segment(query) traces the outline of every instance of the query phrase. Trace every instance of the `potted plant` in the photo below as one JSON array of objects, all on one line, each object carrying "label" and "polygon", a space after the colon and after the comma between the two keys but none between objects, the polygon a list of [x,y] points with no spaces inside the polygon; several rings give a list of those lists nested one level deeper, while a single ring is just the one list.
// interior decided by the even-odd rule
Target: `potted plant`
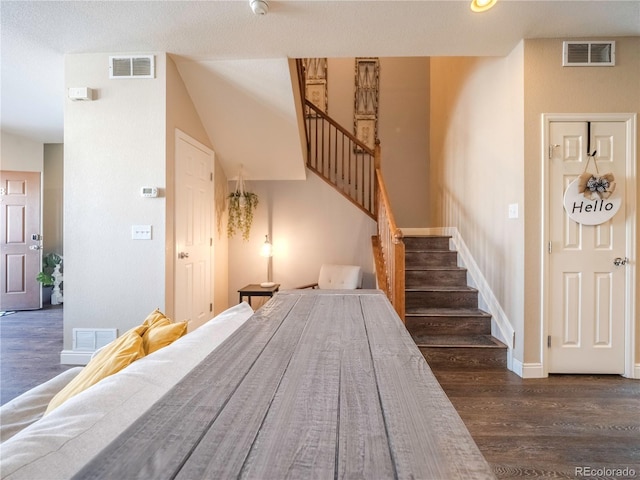
[{"label": "potted plant", "polygon": [[63,258],[59,254],[53,253],[50,253],[43,255],[42,264],[42,271],[36,276],[36,280],[42,284],[43,290],[43,298],[48,302],[55,283],[54,272],[58,266],[58,272],[62,265]]},{"label": "potted plant", "polygon": [[228,195],[228,213],[229,215],[227,227],[227,232],[229,237],[233,237],[237,232],[241,232],[244,240],[248,240],[253,219],[254,212],[259,202],[258,196],[254,192],[246,191],[243,176],[241,170],[238,177],[235,190]]}]

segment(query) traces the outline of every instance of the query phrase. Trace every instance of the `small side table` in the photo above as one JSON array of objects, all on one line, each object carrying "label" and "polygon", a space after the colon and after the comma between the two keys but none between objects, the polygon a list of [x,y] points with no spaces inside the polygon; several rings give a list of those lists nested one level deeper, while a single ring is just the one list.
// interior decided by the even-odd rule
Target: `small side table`
[{"label": "small side table", "polygon": [[263,296],[272,297],[279,290],[280,284],[276,284],[270,287],[261,287],[260,284],[250,284],[238,290],[239,296],[239,303],[243,302],[242,301],[243,297],[247,297],[249,305],[251,305],[251,297],[258,296],[265,297]]}]

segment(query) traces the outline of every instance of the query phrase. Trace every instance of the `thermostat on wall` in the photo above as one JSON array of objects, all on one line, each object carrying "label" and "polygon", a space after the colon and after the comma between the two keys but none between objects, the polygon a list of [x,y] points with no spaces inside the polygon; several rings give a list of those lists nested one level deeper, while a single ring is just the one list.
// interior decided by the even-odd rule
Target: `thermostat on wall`
[{"label": "thermostat on wall", "polygon": [[144,197],[152,197],[154,198],[158,196],[158,191],[157,187],[141,187],[141,196]]}]

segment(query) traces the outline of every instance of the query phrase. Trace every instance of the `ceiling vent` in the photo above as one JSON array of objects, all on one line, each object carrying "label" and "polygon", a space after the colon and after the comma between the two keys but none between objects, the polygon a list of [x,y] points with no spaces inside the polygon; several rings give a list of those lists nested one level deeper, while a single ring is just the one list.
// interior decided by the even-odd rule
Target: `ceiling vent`
[{"label": "ceiling vent", "polygon": [[113,79],[140,78],[155,78],[155,63],[153,55],[140,55],[136,56],[109,56],[109,78]]},{"label": "ceiling vent", "polygon": [[615,66],[615,41],[565,41],[563,44],[563,66]]}]

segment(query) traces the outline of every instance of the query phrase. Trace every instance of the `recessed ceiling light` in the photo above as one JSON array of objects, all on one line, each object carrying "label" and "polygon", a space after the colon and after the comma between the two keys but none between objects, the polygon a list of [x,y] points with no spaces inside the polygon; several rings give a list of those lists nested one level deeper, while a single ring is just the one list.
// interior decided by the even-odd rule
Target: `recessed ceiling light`
[{"label": "recessed ceiling light", "polygon": [[491,8],[496,4],[497,0],[472,0],[470,6],[471,10],[475,12],[483,12],[488,10]]}]

